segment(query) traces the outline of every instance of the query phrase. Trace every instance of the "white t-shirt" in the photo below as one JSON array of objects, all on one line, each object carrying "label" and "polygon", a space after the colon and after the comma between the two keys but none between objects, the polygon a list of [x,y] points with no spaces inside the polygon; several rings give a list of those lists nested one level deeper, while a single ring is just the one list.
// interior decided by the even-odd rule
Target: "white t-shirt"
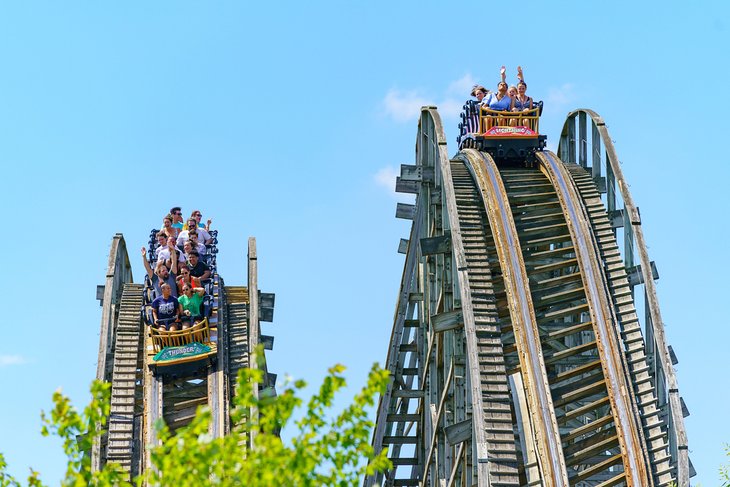
[{"label": "white t-shirt", "polygon": [[[170,251],[169,247],[165,246],[160,246],[155,250],[157,257],[158,261],[162,260],[166,261],[170,259]],[[182,252],[178,252],[178,262],[186,262],[186,257]]]},{"label": "white t-shirt", "polygon": [[[197,230],[198,238],[198,242],[203,244],[208,241],[211,237],[209,233],[203,228],[198,228]],[[177,245],[181,248],[189,238],[188,234],[188,230],[184,230],[179,234],[177,241]]]}]

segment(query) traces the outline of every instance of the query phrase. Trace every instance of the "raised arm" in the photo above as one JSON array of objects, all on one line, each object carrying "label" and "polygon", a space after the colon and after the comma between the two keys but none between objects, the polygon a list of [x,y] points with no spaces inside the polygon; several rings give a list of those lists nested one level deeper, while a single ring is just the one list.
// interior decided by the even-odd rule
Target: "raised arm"
[{"label": "raised arm", "polygon": [[506,67],[503,65],[500,70],[501,81],[505,83],[506,83]]},{"label": "raised arm", "polygon": [[147,252],[145,247],[141,247],[141,253],[144,265],[148,275],[150,279],[152,279],[154,274],[152,269],[147,258]]},{"label": "raised arm", "polygon": [[168,247],[170,252],[171,266],[171,271],[176,277],[178,274],[178,252],[172,240],[170,238],[168,241]]}]

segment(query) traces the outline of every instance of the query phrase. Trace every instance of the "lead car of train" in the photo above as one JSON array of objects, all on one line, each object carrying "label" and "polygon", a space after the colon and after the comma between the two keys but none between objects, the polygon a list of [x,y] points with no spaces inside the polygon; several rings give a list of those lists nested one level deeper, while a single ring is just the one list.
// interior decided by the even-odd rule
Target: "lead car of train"
[{"label": "lead car of train", "polygon": [[472,148],[487,152],[497,161],[521,163],[525,161],[529,163],[533,162],[535,152],[544,150],[546,144],[546,135],[539,135],[539,118],[542,112],[543,105],[541,101],[535,103],[532,109],[518,112],[498,111],[482,106],[476,100],[470,100],[464,105],[459,126],[460,134],[457,138],[459,149]]},{"label": "lead car of train", "polygon": [[[212,243],[206,246],[206,254],[201,254],[200,258],[211,269],[211,278],[201,282],[205,291],[201,310],[203,319],[185,330],[163,331],[154,326],[151,304],[156,296],[151,280],[146,276],[143,294],[142,317],[147,329],[146,344],[149,366],[155,375],[170,378],[190,376],[214,364],[217,359],[217,302],[219,279],[216,269],[217,239],[217,231],[211,231]],[[148,255],[152,269],[155,265],[156,230],[151,230]]]}]

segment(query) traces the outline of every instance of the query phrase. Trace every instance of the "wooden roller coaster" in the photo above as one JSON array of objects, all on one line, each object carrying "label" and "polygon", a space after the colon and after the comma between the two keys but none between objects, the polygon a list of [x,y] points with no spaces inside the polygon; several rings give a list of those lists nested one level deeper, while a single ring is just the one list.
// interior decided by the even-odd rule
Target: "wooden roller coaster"
[{"label": "wooden roller coaster", "polygon": [[[417,195],[415,205],[399,204],[395,216],[412,220],[411,234],[398,249],[406,255],[386,364],[392,379],[379,404],[373,442],[376,453],[385,449],[394,466],[390,471],[364,478],[364,486],[574,486],[687,487],[693,474],[683,420],[689,413],[679,394],[674,368],[677,359],[666,340],[654,282],[658,275],[645,246],[639,212],[630,194],[604,121],[589,109],[569,113],[556,154],[546,150],[535,125],[531,137],[516,137],[513,148],[505,146],[500,133],[475,134],[452,159],[448,155],[443,128],[435,107],[423,107],[419,124],[415,164],[402,166],[396,190]],[[212,413],[211,436],[223,436],[232,428],[229,409],[239,369],[256,365],[249,354],[260,343],[270,350],[273,338],[260,335],[260,321],[271,321],[274,295],[258,293],[255,239],[248,240],[248,286],[226,286],[216,271],[212,277],[211,316],[193,332],[205,346],[205,365],[184,374],[158,373],[156,356],[167,345],[186,345],[178,335],[151,333],[139,316],[145,289],[134,282],[124,240],[118,233],[112,241],[106,283],[98,289],[102,313],[97,379],[112,382],[111,413],[104,438],[91,451],[93,468],[117,461],[133,478],[151,465],[147,445],[156,445],[154,422],[162,419],[173,431],[190,423],[198,406],[207,405]],[[267,373],[266,387],[274,387],[275,375]],[[535,138],[526,153],[521,141]]]},{"label": "wooden roller coaster", "polygon": [[[411,234],[399,249],[407,254],[386,362],[393,379],[379,404],[373,442],[376,452],[386,448],[394,469],[365,479],[364,486],[670,486],[688,487],[692,472],[683,420],[688,413],[678,393],[672,350],[666,343],[654,282],[658,276],[645,248],[638,208],[634,205],[603,120],[591,110],[578,110],[568,115],[556,154],[537,149],[524,164],[497,164],[489,153],[466,147],[450,159],[441,122],[435,107],[422,108],[416,146],[416,165],[403,165],[396,190],[417,195],[415,205],[398,204],[397,217],[412,219]],[[636,313],[636,301],[645,314]]]},{"label": "wooden roller coaster", "polygon": [[[103,304],[97,378],[111,383],[111,412],[106,429],[107,433],[91,452],[92,467],[97,469],[108,462],[118,462],[133,478],[150,466],[148,446],[157,444],[154,422],[162,418],[172,431],[189,424],[200,405],[207,405],[212,412],[211,435],[218,438],[231,430],[230,408],[239,369],[246,367],[257,367],[257,361],[250,360],[252,351],[261,343],[268,351],[273,347],[273,337],[260,335],[260,322],[273,319],[274,294],[258,292],[256,240],[250,237],[248,244],[248,286],[225,286],[217,272],[212,275],[212,314],[193,334],[194,339],[211,344],[212,351],[202,354],[210,361],[190,374],[176,375],[156,374],[151,366],[155,355],[165,345],[178,345],[179,337],[171,333],[162,340],[158,331],[154,333],[143,322],[140,311],[143,304],[143,285],[133,283],[131,268],[123,235],[117,234],[112,241],[105,285],[98,287],[97,294]],[[274,388],[276,376],[265,371],[266,382],[260,388]]]}]

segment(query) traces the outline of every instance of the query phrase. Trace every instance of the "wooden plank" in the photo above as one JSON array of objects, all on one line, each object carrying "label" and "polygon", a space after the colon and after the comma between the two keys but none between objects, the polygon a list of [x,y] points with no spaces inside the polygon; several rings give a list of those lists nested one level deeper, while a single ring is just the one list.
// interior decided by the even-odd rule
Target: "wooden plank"
[{"label": "wooden plank", "polygon": [[420,240],[421,252],[423,256],[439,254],[450,253],[452,249],[452,238],[450,232],[441,236],[421,238]]},{"label": "wooden plank", "polygon": [[275,307],[275,293],[265,293],[259,292],[259,301],[260,307],[264,307],[273,308]]},{"label": "wooden plank", "polygon": [[260,342],[264,345],[264,349],[267,350],[273,350],[274,342],[274,338],[273,336],[265,335],[260,335]]},{"label": "wooden plank", "polygon": [[431,322],[434,332],[438,333],[450,330],[463,328],[464,324],[463,311],[460,309],[450,311],[433,315],[431,317]]},{"label": "wooden plank", "polygon": [[411,204],[401,203],[397,203],[396,212],[396,218],[410,220],[414,219],[415,211],[415,205]]},{"label": "wooden plank", "polygon": [[421,165],[408,165],[402,164],[400,178],[403,181],[432,182],[434,179],[434,168]]},{"label": "wooden plank", "polygon": [[464,442],[472,437],[472,427],[473,427],[471,419],[467,419],[458,423],[447,426],[444,429],[447,440],[451,446]]},{"label": "wooden plank", "polygon": [[398,177],[396,179],[396,189],[395,187],[396,192],[410,194],[418,194],[420,186],[419,182],[415,181],[405,181]]},{"label": "wooden plank", "polygon": [[418,399],[423,397],[423,390],[413,390],[395,389],[392,394],[393,397],[410,398]]}]

